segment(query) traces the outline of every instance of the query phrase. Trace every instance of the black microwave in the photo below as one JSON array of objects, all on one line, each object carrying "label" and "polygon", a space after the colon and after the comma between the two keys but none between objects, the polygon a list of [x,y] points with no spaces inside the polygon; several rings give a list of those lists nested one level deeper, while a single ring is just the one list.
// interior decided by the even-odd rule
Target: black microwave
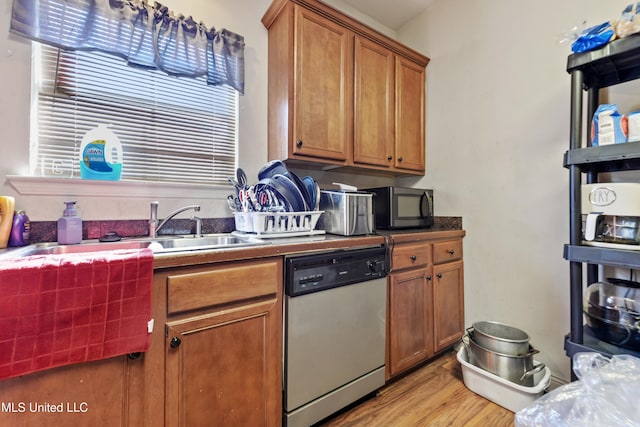
[{"label": "black microwave", "polygon": [[433,190],[391,186],[384,187],[372,188],[363,190],[375,194],[374,201],[374,213],[376,229],[426,228],[433,226],[434,220]]}]

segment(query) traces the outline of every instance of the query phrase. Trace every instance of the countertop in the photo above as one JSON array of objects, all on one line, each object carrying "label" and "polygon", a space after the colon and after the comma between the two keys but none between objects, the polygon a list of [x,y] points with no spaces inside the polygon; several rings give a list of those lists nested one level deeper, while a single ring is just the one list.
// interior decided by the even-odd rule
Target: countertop
[{"label": "countertop", "polygon": [[360,247],[383,245],[391,240],[394,244],[423,240],[443,240],[461,238],[466,234],[464,230],[446,230],[413,229],[405,230],[379,231],[372,235],[347,237],[327,234],[318,236],[267,239],[270,243],[263,245],[222,249],[159,253],[154,257],[154,269],[161,269],[221,262],[242,260],[311,252],[345,249]]}]

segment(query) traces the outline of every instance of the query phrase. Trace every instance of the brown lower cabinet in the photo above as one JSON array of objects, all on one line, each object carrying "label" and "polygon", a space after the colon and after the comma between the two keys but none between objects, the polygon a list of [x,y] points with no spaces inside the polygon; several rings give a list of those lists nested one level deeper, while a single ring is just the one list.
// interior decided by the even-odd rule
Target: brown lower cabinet
[{"label": "brown lower cabinet", "polygon": [[97,361],[60,367],[0,381],[0,426],[29,427],[54,426],[58,427],[97,426],[127,426],[144,425],[142,417],[142,399],[143,357],[134,358],[125,355]]},{"label": "brown lower cabinet", "polygon": [[164,425],[169,427],[225,426],[279,426],[282,418],[281,390],[282,332],[282,262],[280,257],[255,261],[230,263],[213,266],[184,268],[156,274],[157,287],[166,286],[167,304],[164,344],[165,368],[165,385]]},{"label": "brown lower cabinet", "polygon": [[[126,355],[88,363],[67,366],[0,381],[0,424],[20,427],[50,425],[65,427],[83,425],[110,426],[175,426],[192,427],[218,425],[223,426],[280,426],[282,418],[282,297],[283,259],[279,256],[245,261],[223,262],[155,270],[153,284],[153,316],[155,323],[150,351],[142,354]],[[427,360],[460,339],[464,328],[462,237],[404,241],[399,238],[392,250],[392,271],[388,280],[387,378],[391,378]]]},{"label": "brown lower cabinet", "polygon": [[95,426],[110,427],[133,426],[188,426],[259,426],[272,427],[282,425],[282,257],[255,260],[208,264],[156,270],[153,283],[153,316],[155,324],[150,351],[143,354],[126,355],[88,363],[71,365],[0,381],[0,426],[37,427],[48,425],[59,427]]},{"label": "brown lower cabinet", "polygon": [[464,329],[464,296],[462,246],[462,238],[435,241],[423,240],[394,244],[391,254],[391,264],[392,270],[388,280],[387,380],[414,367],[455,344],[462,336]]}]

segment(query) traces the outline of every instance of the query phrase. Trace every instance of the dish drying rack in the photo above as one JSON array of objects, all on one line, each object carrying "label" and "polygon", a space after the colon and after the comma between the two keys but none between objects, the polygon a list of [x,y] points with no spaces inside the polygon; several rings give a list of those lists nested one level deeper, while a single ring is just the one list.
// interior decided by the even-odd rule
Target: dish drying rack
[{"label": "dish drying rack", "polygon": [[234,212],[235,225],[236,231],[256,234],[264,238],[307,236],[325,234],[325,230],[315,230],[318,221],[320,216],[324,211],[282,212],[251,212]]}]

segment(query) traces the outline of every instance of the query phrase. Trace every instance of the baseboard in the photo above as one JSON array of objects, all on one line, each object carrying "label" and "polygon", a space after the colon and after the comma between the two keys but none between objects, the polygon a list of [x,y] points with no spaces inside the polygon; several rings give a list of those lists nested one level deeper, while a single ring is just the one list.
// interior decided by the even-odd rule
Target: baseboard
[{"label": "baseboard", "polygon": [[549,391],[553,390],[558,387],[567,384],[567,381],[564,379],[556,376],[552,374],[550,380],[550,384],[548,390]]}]

